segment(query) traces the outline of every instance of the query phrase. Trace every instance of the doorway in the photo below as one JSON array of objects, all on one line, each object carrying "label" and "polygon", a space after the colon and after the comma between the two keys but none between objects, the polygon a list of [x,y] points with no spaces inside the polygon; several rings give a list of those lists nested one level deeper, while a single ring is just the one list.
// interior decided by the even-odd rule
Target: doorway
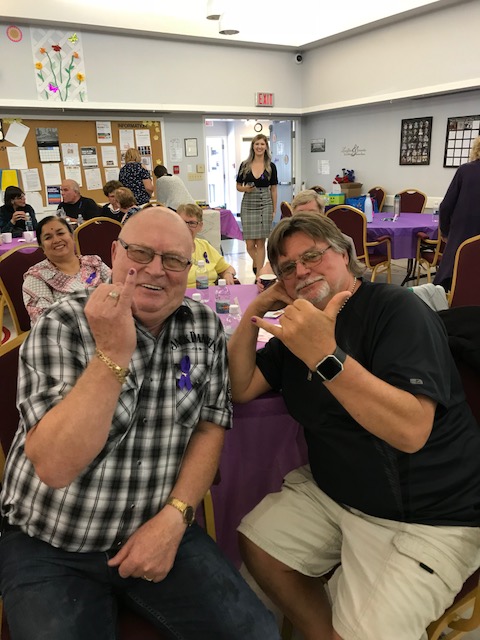
[{"label": "doorway", "polygon": [[210,207],[226,207],[226,181],[225,158],[226,138],[223,136],[208,137],[206,139],[207,163],[208,199]]}]

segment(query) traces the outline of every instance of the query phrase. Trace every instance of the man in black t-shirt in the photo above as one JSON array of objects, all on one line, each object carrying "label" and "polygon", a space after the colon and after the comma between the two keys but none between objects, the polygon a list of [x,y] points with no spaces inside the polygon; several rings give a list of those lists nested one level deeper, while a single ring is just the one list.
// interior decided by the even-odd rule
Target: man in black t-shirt
[{"label": "man in black t-shirt", "polygon": [[81,196],[80,192],[80,188],[77,182],[71,179],[67,179],[62,182],[61,187],[62,200],[57,209],[63,209],[67,217],[77,219],[80,214],[84,220],[88,220],[100,216],[100,208],[93,199]]},{"label": "man in black t-shirt", "polygon": [[[304,213],[280,221],[269,238],[268,254],[278,280],[251,303],[229,344],[230,368],[234,401],[246,402],[269,390],[281,391],[290,414],[304,426],[310,465],[287,475],[281,492],[267,496],[242,522],[239,528],[243,559],[259,584],[284,611],[307,640],[326,637],[336,640],[373,639],[417,640],[451,602],[465,580],[480,564],[480,480],[477,467],[480,456],[480,432],[465,399],[441,321],[420,299],[398,286],[362,282],[363,268],[351,254],[351,247],[330,219]],[[255,354],[258,326],[275,335],[265,348]],[[286,306],[280,327],[262,320],[266,312]],[[332,597],[331,607],[319,578],[341,563],[329,584]]]}]

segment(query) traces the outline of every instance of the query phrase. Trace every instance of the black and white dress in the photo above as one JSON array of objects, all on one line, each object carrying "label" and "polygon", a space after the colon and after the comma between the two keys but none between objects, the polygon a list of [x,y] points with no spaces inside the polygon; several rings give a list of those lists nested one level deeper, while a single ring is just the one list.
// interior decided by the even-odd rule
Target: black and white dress
[{"label": "black and white dress", "polygon": [[242,163],[236,179],[237,183],[242,184],[253,182],[256,188],[253,192],[243,194],[240,213],[244,240],[266,238],[270,235],[274,211],[270,186],[278,184],[277,172],[275,164],[271,162],[271,172],[270,177],[265,170],[260,177],[256,179],[251,170],[243,176],[243,169],[244,163]]}]

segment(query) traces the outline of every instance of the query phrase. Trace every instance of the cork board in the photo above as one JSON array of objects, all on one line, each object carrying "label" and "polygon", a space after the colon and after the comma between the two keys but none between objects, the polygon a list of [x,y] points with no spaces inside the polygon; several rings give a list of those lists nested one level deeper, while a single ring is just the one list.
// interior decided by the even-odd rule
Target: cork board
[{"label": "cork board", "polygon": [[[106,182],[105,169],[103,165],[101,146],[116,146],[119,169],[122,165],[119,135],[119,130],[149,130],[150,136],[151,154],[146,153],[149,149],[141,148],[140,152],[142,156],[150,156],[152,169],[158,164],[163,164],[163,156],[160,123],[156,121],[109,121],[111,125],[112,141],[97,142],[96,120],[51,120],[15,119],[30,129],[24,143],[25,150],[29,169],[37,168],[42,186],[42,198],[44,206],[47,206],[44,179],[41,161],[37,144],[36,128],[57,128],[60,148],[63,143],[77,143],[80,152],[81,147],[95,147],[97,153],[102,185]],[[80,168],[82,179],[81,194],[93,199],[98,203],[104,203],[106,199],[102,189],[87,190],[84,169],[90,167],[84,167],[81,160]],[[8,146],[16,146],[3,139],[0,143],[0,169],[6,169],[10,168],[7,151]],[[62,181],[65,177],[65,172],[62,155],[60,154],[59,168]],[[8,129],[10,121],[5,119],[3,123],[3,130],[4,136]],[[20,186],[24,188],[21,179],[21,172],[18,170]],[[102,121],[108,120],[104,117]]]}]

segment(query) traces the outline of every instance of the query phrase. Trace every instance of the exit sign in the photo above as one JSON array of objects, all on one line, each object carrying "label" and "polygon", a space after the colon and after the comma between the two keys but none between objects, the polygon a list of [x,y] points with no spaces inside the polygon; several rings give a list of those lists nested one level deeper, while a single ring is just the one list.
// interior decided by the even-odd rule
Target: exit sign
[{"label": "exit sign", "polygon": [[273,93],[269,93],[259,92],[260,93],[256,93],[256,99],[255,106],[264,107],[273,107],[273,99],[274,95]]}]

